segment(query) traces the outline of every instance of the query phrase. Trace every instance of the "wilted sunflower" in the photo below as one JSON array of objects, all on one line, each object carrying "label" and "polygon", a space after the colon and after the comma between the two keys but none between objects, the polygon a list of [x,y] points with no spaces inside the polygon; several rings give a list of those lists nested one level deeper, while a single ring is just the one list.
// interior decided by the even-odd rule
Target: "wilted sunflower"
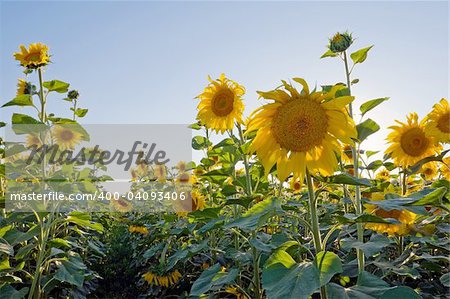
[{"label": "wilted sunflower", "polygon": [[425,130],[425,122],[423,121],[419,122],[417,113],[412,113],[407,116],[407,124],[396,120],[399,125],[388,127],[393,131],[388,135],[387,139],[390,145],[386,151],[386,153],[391,155],[394,161],[394,163],[405,168],[413,165],[422,159],[437,153],[441,146],[435,145],[434,139],[426,135]]},{"label": "wilted sunflower", "polygon": [[129,232],[132,233],[139,233],[143,235],[147,235],[149,233],[147,228],[144,226],[130,225],[128,228]]},{"label": "wilted sunflower", "polygon": [[[401,222],[397,224],[381,223],[367,223],[365,226],[366,229],[370,229],[379,233],[386,233],[390,236],[398,235],[402,236],[404,235],[408,235],[414,227],[414,223],[417,215],[407,210],[393,210],[387,211],[382,209],[375,205],[369,204],[365,204],[366,212],[377,216],[385,219],[389,218],[394,219]],[[384,200],[384,194],[380,192],[374,192],[372,196],[371,200],[377,201]]]},{"label": "wilted sunflower", "polygon": [[64,150],[67,149],[73,149],[76,145],[80,143],[82,139],[82,134],[74,130],[73,130],[66,126],[57,125],[53,128],[52,133],[55,141],[60,148]]},{"label": "wilted sunflower", "polygon": [[295,178],[302,181],[307,169],[312,173],[318,172],[324,175],[332,175],[338,163],[335,153],[340,153],[341,148],[339,141],[348,144],[353,144],[353,139],[357,138],[357,134],[353,120],[349,116],[345,109],[346,105],[352,102],[354,98],[350,96],[335,97],[336,92],[345,87],[337,85],[327,92],[314,92],[310,93],[309,88],[305,80],[298,78],[292,79],[301,84],[304,90],[300,93],[291,85],[282,80],[285,90],[277,89],[267,92],[258,92],[261,97],[275,101],[264,105],[253,112],[249,120],[247,132],[257,131],[256,136],[250,145],[250,152],[256,152],[268,174],[273,165],[277,164],[277,177],[283,182],[292,172]]},{"label": "wilted sunflower", "polygon": [[111,198],[110,203],[114,210],[124,213],[131,211],[133,207],[131,201],[121,197],[122,198],[116,199],[112,199]]},{"label": "wilted sunflower", "polygon": [[437,163],[435,162],[427,162],[429,163],[425,163],[421,168],[420,172],[427,181],[431,181],[431,180],[435,179],[438,174],[438,170]]},{"label": "wilted sunflower", "polygon": [[427,121],[425,127],[425,132],[430,136],[434,137],[437,142],[442,142],[446,143],[450,142],[450,107],[447,100],[443,98],[440,102],[434,105],[432,110],[427,116]]},{"label": "wilted sunflower", "polygon": [[48,53],[49,47],[41,43],[34,43],[29,45],[28,49],[23,45],[20,46],[20,52],[14,53],[15,59],[19,61],[22,66],[33,69],[43,66],[47,65],[50,61],[50,57]]},{"label": "wilted sunflower", "polygon": [[147,281],[149,284],[158,286],[169,287],[177,283],[182,276],[180,272],[177,270],[174,271],[166,274],[160,276],[160,275],[150,272],[148,272],[142,275],[142,276],[146,282]]},{"label": "wilted sunflower", "polygon": [[232,130],[235,122],[242,123],[242,114],[244,109],[244,105],[241,98],[245,92],[244,87],[233,81],[226,78],[224,74],[221,74],[219,80],[213,80],[209,77],[207,78],[211,82],[197,98],[201,100],[197,107],[198,111],[197,119],[208,128],[222,133],[228,130]]},{"label": "wilted sunflower", "polygon": [[16,96],[27,95],[27,94],[31,94],[31,87],[29,83],[25,80],[19,78],[18,81],[17,85],[17,89]]}]

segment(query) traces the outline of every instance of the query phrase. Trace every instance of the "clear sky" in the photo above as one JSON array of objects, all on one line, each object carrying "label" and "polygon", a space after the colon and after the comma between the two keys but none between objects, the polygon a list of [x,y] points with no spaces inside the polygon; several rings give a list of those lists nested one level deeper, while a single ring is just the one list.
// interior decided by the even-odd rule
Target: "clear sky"
[{"label": "clear sky", "polygon": [[[196,96],[202,91],[208,74],[216,78],[223,72],[246,87],[246,116],[263,102],[256,97],[256,90],[267,90],[277,87],[281,79],[303,77],[312,85],[322,85],[345,81],[343,66],[339,59],[318,59],[326,49],[327,39],[337,31],[350,30],[356,38],[353,50],[374,44],[366,62],[356,67],[353,75],[361,81],[353,88],[357,107],[366,100],[388,96],[391,100],[369,114],[384,128],[370,138],[364,148],[385,149],[386,128],[397,119],[404,119],[407,112],[417,111],[421,117],[426,115],[434,103],[443,97],[448,98],[449,69],[448,2],[217,2],[3,2],[1,6],[0,99],[3,104],[14,97],[18,78],[23,75],[12,55],[22,43],[43,42],[49,45],[53,63],[45,74],[45,80],[57,79],[69,82],[81,92],[80,106],[90,109],[83,123],[173,123],[180,124],[193,122],[196,114]],[[67,111],[69,103],[55,97],[50,99],[51,112]],[[1,121],[9,121],[14,108],[4,108],[0,111]]]}]

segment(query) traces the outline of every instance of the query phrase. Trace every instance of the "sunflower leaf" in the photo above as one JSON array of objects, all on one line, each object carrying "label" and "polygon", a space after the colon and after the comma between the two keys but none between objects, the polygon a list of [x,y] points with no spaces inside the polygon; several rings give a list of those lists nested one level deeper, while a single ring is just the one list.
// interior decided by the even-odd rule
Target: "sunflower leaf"
[{"label": "sunflower leaf", "polygon": [[368,112],[376,107],[385,101],[386,101],[390,98],[386,97],[385,98],[381,98],[370,100],[364,103],[360,106],[360,110],[363,116]]},{"label": "sunflower leaf", "polygon": [[32,96],[28,94],[23,94],[25,95],[20,95],[16,97],[12,100],[0,107],[17,106],[33,106],[32,97]]},{"label": "sunflower leaf", "polygon": [[357,125],[358,138],[359,142],[363,142],[367,137],[373,134],[379,130],[380,128],[378,124],[370,118]]},{"label": "sunflower leaf", "polygon": [[365,48],[363,48],[355,52],[350,54],[350,56],[354,63],[355,64],[364,62],[366,60],[368,51],[373,47],[373,45]]},{"label": "sunflower leaf", "polygon": [[43,83],[43,86],[49,90],[47,91],[55,91],[59,93],[65,93],[68,91],[70,84],[59,80],[51,80],[53,81],[48,81]]}]

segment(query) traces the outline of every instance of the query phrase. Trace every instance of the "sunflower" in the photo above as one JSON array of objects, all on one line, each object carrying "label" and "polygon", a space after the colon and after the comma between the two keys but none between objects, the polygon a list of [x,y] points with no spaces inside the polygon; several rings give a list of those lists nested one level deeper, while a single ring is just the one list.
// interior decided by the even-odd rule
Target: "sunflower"
[{"label": "sunflower", "polygon": [[[367,223],[365,226],[366,229],[370,229],[379,233],[386,233],[390,236],[399,235],[401,236],[409,234],[414,227],[414,223],[417,215],[407,210],[395,210],[395,209],[388,211],[382,209],[375,205],[371,204],[365,204],[366,212],[377,216],[386,219],[388,218],[397,220],[400,223],[396,224],[384,223]],[[371,199],[376,201],[380,200],[384,200],[384,194],[381,192],[374,192]]]},{"label": "sunflower", "polygon": [[390,171],[388,169],[384,168],[380,170],[379,170],[376,175],[376,179],[382,180],[386,181],[390,179]]},{"label": "sunflower", "polygon": [[30,148],[36,146],[36,147],[40,147],[42,145],[42,141],[41,140],[38,136],[33,134],[30,134],[26,136],[26,140],[25,144],[27,148]]},{"label": "sunflower", "polygon": [[197,181],[196,176],[191,174],[188,172],[184,172],[177,175],[176,182],[179,184],[185,185],[188,184],[195,184]]},{"label": "sunflower", "polygon": [[179,172],[185,172],[187,168],[187,166],[186,162],[182,161],[179,161],[176,166],[176,168],[177,168]]},{"label": "sunflower", "polygon": [[29,45],[28,49],[23,45],[20,46],[20,52],[14,53],[15,59],[19,61],[22,66],[32,69],[35,69],[39,67],[47,65],[50,61],[50,57],[48,53],[49,47],[41,43],[35,43]]},{"label": "sunflower", "polygon": [[31,94],[30,89],[31,91],[31,87],[30,84],[26,81],[22,79],[19,78],[18,81],[17,85],[17,89],[16,96],[26,95]]},{"label": "sunflower", "polygon": [[341,159],[344,164],[353,164],[353,158],[352,149],[350,145],[344,145],[342,149],[341,155]]},{"label": "sunflower", "polygon": [[450,180],[450,157],[448,157],[443,159],[443,163],[441,163],[439,170],[441,174],[446,180]]},{"label": "sunflower", "polygon": [[129,232],[132,233],[139,233],[143,235],[147,235],[149,233],[147,228],[144,226],[130,225],[128,228]]},{"label": "sunflower", "polygon": [[258,92],[261,97],[275,101],[264,105],[252,113],[249,120],[247,132],[258,131],[250,146],[250,152],[256,152],[268,175],[273,165],[277,164],[277,177],[283,182],[292,172],[295,178],[302,181],[306,171],[317,172],[323,175],[332,175],[338,163],[336,153],[340,152],[341,146],[338,141],[353,145],[353,139],[357,139],[357,134],[353,120],[349,116],[345,109],[346,105],[352,102],[354,98],[350,96],[335,97],[336,92],[344,87],[340,85],[333,86],[330,91],[314,92],[310,93],[307,83],[301,78],[292,79],[303,86],[303,92],[299,92],[291,85],[282,80],[285,90],[277,89],[267,92]]},{"label": "sunflower", "polygon": [[432,110],[427,116],[427,121],[425,127],[425,132],[430,136],[434,137],[437,142],[441,142],[446,143],[450,142],[450,107],[447,100],[443,98],[440,102],[434,105]]},{"label": "sunflower", "polygon": [[290,183],[290,187],[294,194],[295,193],[299,193],[302,189],[302,182],[297,179],[293,179],[292,177],[289,183]]},{"label": "sunflower", "polygon": [[200,211],[204,209],[206,205],[205,198],[205,196],[201,194],[198,190],[192,190],[190,194],[191,194],[192,204],[192,209],[193,211],[200,210]]},{"label": "sunflower", "polygon": [[236,298],[237,299],[248,299],[248,297],[244,294],[236,287],[232,286],[229,286],[225,288],[225,291],[226,293],[234,295]]},{"label": "sunflower", "polygon": [[177,283],[182,276],[180,272],[177,270],[174,271],[166,274],[160,276],[160,275],[150,272],[148,272],[142,275],[142,276],[146,282],[147,281],[149,284],[158,286],[162,286],[167,288]]},{"label": "sunflower", "polygon": [[438,174],[438,170],[437,163],[435,162],[428,162],[422,166],[420,172],[427,181],[430,181],[434,179]]},{"label": "sunflower", "polygon": [[242,114],[244,109],[244,105],[241,98],[245,92],[244,87],[233,81],[226,78],[224,74],[221,74],[219,79],[213,80],[209,77],[207,78],[211,82],[197,98],[201,100],[197,107],[198,111],[197,119],[201,122],[208,128],[223,133],[227,130],[232,130],[234,126],[234,122],[242,123]]},{"label": "sunflower", "polygon": [[80,143],[82,138],[82,134],[74,130],[73,130],[66,126],[56,125],[53,129],[52,131],[54,138],[55,141],[61,149],[65,150],[66,149],[73,149],[76,145]]},{"label": "sunflower", "polygon": [[423,121],[419,122],[417,113],[412,113],[407,116],[407,123],[396,121],[399,125],[388,127],[393,131],[388,135],[387,139],[390,145],[386,151],[386,154],[390,154],[396,164],[405,168],[412,165],[429,156],[436,154],[441,147],[435,144],[434,139],[426,135],[425,130],[425,122]]},{"label": "sunflower", "polygon": [[166,182],[167,176],[167,171],[166,166],[162,164],[158,164],[157,166],[156,164],[153,170],[153,174],[155,177],[157,181],[162,183]]},{"label": "sunflower", "polygon": [[120,212],[125,213],[131,211],[133,207],[131,202],[128,200],[124,198],[119,198],[118,200],[114,199],[110,200],[110,203],[114,210]]}]

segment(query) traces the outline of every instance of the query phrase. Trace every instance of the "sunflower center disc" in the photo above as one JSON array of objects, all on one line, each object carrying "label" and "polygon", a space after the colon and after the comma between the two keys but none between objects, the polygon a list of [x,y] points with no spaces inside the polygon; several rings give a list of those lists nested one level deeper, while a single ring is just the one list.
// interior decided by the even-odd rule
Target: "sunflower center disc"
[{"label": "sunflower center disc", "polygon": [[405,153],[411,156],[419,156],[423,154],[426,150],[429,144],[429,141],[422,130],[418,128],[413,128],[408,131],[402,135],[400,143],[402,148]]},{"label": "sunflower center disc", "polygon": [[226,88],[219,91],[218,91],[216,95],[213,97],[212,102],[212,109],[214,113],[218,116],[225,116],[231,113],[233,109],[234,99],[234,95],[233,93],[230,89]]},{"label": "sunflower center disc", "polygon": [[291,151],[300,152],[307,151],[316,146],[320,145],[327,132],[328,124],[328,119],[324,110],[319,103],[316,102],[307,98],[297,98],[299,99],[294,99],[280,107],[274,117],[272,127],[275,139],[282,147]]},{"label": "sunflower center disc", "polygon": [[40,60],[40,53],[31,53],[25,57],[26,60],[32,62],[36,62]]},{"label": "sunflower center disc", "polygon": [[437,126],[441,131],[446,133],[450,133],[450,113],[446,113],[439,118]]},{"label": "sunflower center disc", "polygon": [[66,141],[70,141],[72,140],[74,136],[73,132],[67,129],[65,129],[65,130],[61,132],[60,136],[61,140]]}]

